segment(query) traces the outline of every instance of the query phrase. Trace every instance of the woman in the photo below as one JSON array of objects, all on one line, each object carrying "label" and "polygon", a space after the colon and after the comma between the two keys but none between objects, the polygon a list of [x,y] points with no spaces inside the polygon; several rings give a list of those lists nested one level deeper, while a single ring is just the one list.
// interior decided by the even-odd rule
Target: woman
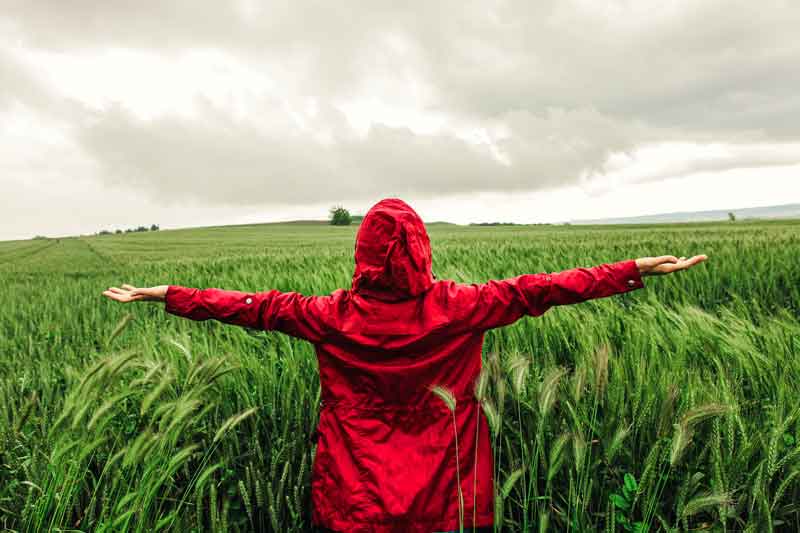
[{"label": "woman", "polygon": [[[321,389],[321,406],[316,436],[318,445],[312,472],[312,523],[326,531],[427,533],[458,530],[461,512],[457,486],[460,481],[464,527],[490,530],[493,523],[492,456],[487,422],[472,391],[481,366],[481,349],[485,330],[511,324],[524,316],[539,316],[553,306],[575,303],[644,288],[642,276],[682,271],[708,258],[703,254],[688,259],[671,256],[647,257],[552,273],[526,274],[479,284],[462,284],[449,280],[436,280],[432,272],[429,236],[418,214],[402,200],[391,198],[376,203],[362,220],[355,242],[355,269],[350,290],[338,289],[325,296],[305,296],[295,292],[246,292],[165,285],[150,288],[112,287],[102,294],[119,302],[152,300],[165,302],[165,312],[195,320],[215,319],[230,324],[281,332],[313,342],[318,357]],[[432,384],[448,388],[456,399],[454,412],[429,389]]]}]

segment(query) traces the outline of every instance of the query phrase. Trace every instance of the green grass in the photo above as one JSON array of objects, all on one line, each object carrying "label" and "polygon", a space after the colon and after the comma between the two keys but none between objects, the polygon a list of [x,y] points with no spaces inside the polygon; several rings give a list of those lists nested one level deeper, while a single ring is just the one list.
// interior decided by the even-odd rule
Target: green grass
[{"label": "green grass", "polygon": [[[667,531],[697,529],[753,532],[800,531],[800,221],[787,221],[618,226],[430,226],[436,277],[472,282],[652,255],[706,253],[710,260],[686,272],[646,280],[642,291],[565,307],[486,333],[484,404],[494,438],[498,520],[506,531]],[[314,453],[309,439],[318,419],[319,383],[312,345],[274,332],[258,332],[214,322],[193,322],[165,314],[162,303],[118,304],[100,296],[107,286],[176,284],[244,290],[280,289],[320,295],[351,284],[355,228],[298,223],[223,227],[0,243],[0,527],[13,531],[308,531],[310,519],[309,475]]]}]

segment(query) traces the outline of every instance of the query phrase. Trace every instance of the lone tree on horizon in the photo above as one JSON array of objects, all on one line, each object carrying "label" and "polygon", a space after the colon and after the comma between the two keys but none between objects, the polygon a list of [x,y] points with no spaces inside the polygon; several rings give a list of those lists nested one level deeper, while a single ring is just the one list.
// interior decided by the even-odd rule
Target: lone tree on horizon
[{"label": "lone tree on horizon", "polygon": [[347,209],[340,205],[337,205],[330,208],[330,225],[351,225],[351,215]]}]

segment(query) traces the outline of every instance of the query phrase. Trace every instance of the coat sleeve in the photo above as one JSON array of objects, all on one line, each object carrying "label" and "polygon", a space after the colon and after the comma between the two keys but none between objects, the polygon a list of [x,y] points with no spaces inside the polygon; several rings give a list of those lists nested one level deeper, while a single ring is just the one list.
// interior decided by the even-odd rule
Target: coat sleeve
[{"label": "coat sleeve", "polygon": [[510,324],[524,316],[540,316],[553,306],[571,304],[627,292],[645,287],[634,259],[613,263],[606,263],[588,268],[580,267],[554,273],[525,274],[502,280],[491,280],[482,284],[455,284],[450,287],[446,305],[452,309],[457,326],[467,329],[489,329]]},{"label": "coat sleeve", "polygon": [[324,319],[331,303],[331,296],[305,296],[295,292],[282,292],[275,290],[260,292],[246,292],[213,288],[199,289],[169,284],[165,298],[165,312],[198,321],[214,319],[225,323],[263,330],[276,330],[313,342],[321,342],[329,332],[328,322]]}]

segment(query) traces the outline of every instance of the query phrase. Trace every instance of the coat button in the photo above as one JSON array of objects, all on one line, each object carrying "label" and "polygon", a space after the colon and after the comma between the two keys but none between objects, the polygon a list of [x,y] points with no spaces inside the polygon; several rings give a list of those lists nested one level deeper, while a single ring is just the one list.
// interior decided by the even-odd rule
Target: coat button
[{"label": "coat button", "polygon": [[248,297],[245,301],[247,304],[251,304],[252,302],[252,298]]},{"label": "coat button", "polygon": [[628,284],[629,286],[633,286],[635,285],[635,281],[631,279],[628,280]]},{"label": "coat button", "polygon": [[548,275],[546,278],[547,281],[550,281],[551,280],[551,276]]}]

